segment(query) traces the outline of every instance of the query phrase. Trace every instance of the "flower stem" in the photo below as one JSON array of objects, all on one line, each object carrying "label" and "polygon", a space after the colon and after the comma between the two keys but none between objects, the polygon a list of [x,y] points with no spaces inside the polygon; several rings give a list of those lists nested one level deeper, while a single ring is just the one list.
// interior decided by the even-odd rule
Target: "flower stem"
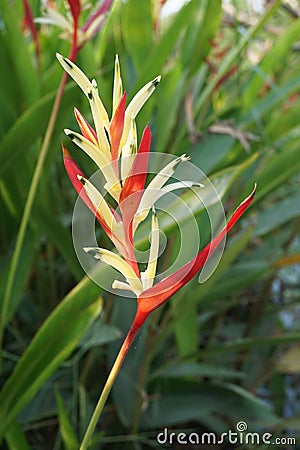
[{"label": "flower stem", "polygon": [[92,436],[109,394],[122,365],[126,355],[137,333],[147,318],[149,313],[141,313],[138,308],[135,318],[129,331],[120,349],[106,382],[99,399],[92,416],[85,434],[83,439],[79,450],[85,450],[89,447],[91,440]]}]

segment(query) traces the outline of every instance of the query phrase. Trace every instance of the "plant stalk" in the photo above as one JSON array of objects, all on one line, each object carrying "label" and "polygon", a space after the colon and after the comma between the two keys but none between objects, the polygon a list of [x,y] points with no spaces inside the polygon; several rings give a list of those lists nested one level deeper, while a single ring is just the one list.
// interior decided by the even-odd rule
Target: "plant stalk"
[{"label": "plant stalk", "polygon": [[149,313],[141,313],[138,308],[135,318],[129,331],[122,345],[116,358],[106,382],[99,399],[92,416],[83,439],[79,450],[87,450],[91,442],[92,436],[96,427],[97,423],[105,405],[106,401],[125,358],[128,351],[137,333],[147,318]]}]

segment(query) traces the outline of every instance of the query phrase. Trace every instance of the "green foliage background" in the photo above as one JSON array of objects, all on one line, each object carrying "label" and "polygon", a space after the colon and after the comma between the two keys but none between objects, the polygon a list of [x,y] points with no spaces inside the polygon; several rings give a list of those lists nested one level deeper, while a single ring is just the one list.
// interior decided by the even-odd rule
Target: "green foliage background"
[{"label": "green foliage background", "polygon": [[[246,421],[251,431],[272,433],[276,436],[299,436],[300,425],[299,386],[300,360],[299,290],[300,268],[299,217],[300,129],[299,125],[300,89],[300,17],[282,1],[270,2],[265,12],[257,16],[241,1],[231,2],[234,9],[230,14],[223,11],[221,0],[190,0],[176,13],[163,19],[158,16],[160,1],[115,0],[103,28],[79,53],[77,63],[89,76],[97,78],[103,102],[110,112],[114,58],[115,53],[119,54],[124,85],[130,98],[145,83],[161,73],[162,82],[138,117],[139,133],[148,121],[153,132],[152,151],[191,155],[193,163],[208,175],[218,190],[228,214],[258,184],[255,202],[237,228],[229,235],[224,256],[215,273],[204,285],[193,280],[161,309],[154,313],[128,355],[100,422],[93,448],[151,448],[156,446],[156,436],[162,429],[220,433],[235,428],[237,421]],[[2,354],[0,405],[0,435],[4,449],[76,449],[121,342],[130,325],[135,306],[134,301],[115,298],[104,292],[85,276],[73,249],[71,233],[72,210],[76,198],[63,167],[60,146],[61,140],[70,146],[62,132],[64,127],[75,128],[72,107],[76,105],[89,118],[91,113],[79,89],[70,80],[66,88],[18,264],[7,313],[2,305],[1,313],[6,325]],[[55,57],[56,50],[67,56],[70,44],[62,39],[58,27],[38,26],[42,52],[38,61],[30,35],[20,29],[23,13],[22,2],[0,0],[0,211],[1,217],[0,240],[0,293],[3,300],[17,235],[26,199],[62,70]],[[41,1],[31,0],[34,17],[41,16]],[[76,158],[89,174],[94,168],[76,152]],[[60,12],[68,14],[64,2],[57,0],[55,4]],[[194,211],[201,225],[201,205],[194,205]],[[168,228],[167,235],[171,240],[174,231]],[[204,221],[201,233],[208,235]],[[169,254],[162,263],[168,265]]]}]

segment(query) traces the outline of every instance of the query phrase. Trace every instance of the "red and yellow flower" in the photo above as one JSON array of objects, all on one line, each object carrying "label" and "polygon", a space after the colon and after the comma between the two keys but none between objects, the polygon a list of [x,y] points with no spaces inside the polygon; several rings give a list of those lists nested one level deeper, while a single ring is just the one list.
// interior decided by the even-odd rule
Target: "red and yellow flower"
[{"label": "red and yellow flower", "polygon": [[[66,129],[65,133],[97,164],[105,179],[104,187],[118,205],[118,210],[114,209],[99,191],[80,170],[68,151],[64,147],[64,158],[65,166],[71,181],[77,192],[92,211],[116,248],[117,252],[97,247],[85,248],[85,251],[114,268],[122,275],[123,279],[113,281],[112,288],[132,291],[137,296],[137,313],[132,329],[135,334],[150,313],[166,301],[197,274],[220,244],[223,239],[249,206],[254,198],[255,190],[239,205],[226,225],[217,236],[192,259],[174,273],[155,284],[155,280],[159,250],[159,225],[155,210],[155,202],[167,192],[181,188],[189,188],[195,183],[188,181],[182,181],[166,184],[174,173],[176,166],[186,161],[188,157],[184,155],[176,158],[160,170],[145,188],[148,166],[148,158],[151,142],[151,134],[149,126],[145,128],[138,148],[135,118],[142,107],[154,91],[160,80],[160,76],[149,82],[137,93],[126,107],[126,94],[123,89],[118,56],[115,62],[112,115],[110,119],[100,98],[96,81],[90,81],[84,73],[71,61],[57,54],[57,56],[62,66],[80,87],[89,101],[94,123],[94,129],[76,108],[75,114],[81,133]],[[146,219],[151,211],[152,217],[151,224],[152,228],[149,258],[146,269],[141,271],[136,259],[133,242],[135,232],[140,223]]]}]

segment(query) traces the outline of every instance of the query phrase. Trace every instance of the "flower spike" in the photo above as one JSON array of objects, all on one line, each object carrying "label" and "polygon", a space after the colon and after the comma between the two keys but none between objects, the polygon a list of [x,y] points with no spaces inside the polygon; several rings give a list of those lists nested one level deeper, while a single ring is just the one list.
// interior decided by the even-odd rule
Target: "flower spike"
[{"label": "flower spike", "polygon": [[[98,418],[114,380],[129,349],[137,333],[145,322],[150,313],[163,304],[198,273],[220,245],[227,234],[251,204],[255,195],[256,185],[253,191],[237,208],[223,229],[193,258],[172,274],[157,282],[157,271],[160,243],[159,224],[154,205],[162,196],[177,189],[192,189],[203,185],[186,180],[170,182],[178,165],[183,164],[191,158],[184,155],[175,158],[159,171],[146,187],[146,182],[151,141],[151,134],[149,126],[145,128],[138,148],[137,144],[136,115],[155,89],[160,80],[160,75],[145,85],[133,98],[126,109],[126,94],[123,89],[118,56],[115,61],[112,116],[110,120],[98,93],[96,80],[91,81],[74,63],[58,54],[58,59],[63,67],[77,83],[89,100],[92,113],[95,130],[76,108],[75,114],[81,133],[65,129],[66,134],[98,165],[106,181],[104,187],[114,200],[114,206],[110,205],[109,195],[104,196],[82,172],[66,149],[64,149],[64,163],[70,179],[79,195],[97,218],[103,229],[115,246],[116,251],[95,247],[83,247],[86,252],[110,266],[123,277],[114,279],[111,285],[112,289],[132,292],[137,298],[136,315],[117,357],[107,383],[100,398],[93,416],[93,422]],[[142,271],[136,256],[134,245],[134,235],[140,223],[146,219],[152,209],[150,246],[148,260]],[[83,443],[89,443],[94,428],[88,427]]]}]

